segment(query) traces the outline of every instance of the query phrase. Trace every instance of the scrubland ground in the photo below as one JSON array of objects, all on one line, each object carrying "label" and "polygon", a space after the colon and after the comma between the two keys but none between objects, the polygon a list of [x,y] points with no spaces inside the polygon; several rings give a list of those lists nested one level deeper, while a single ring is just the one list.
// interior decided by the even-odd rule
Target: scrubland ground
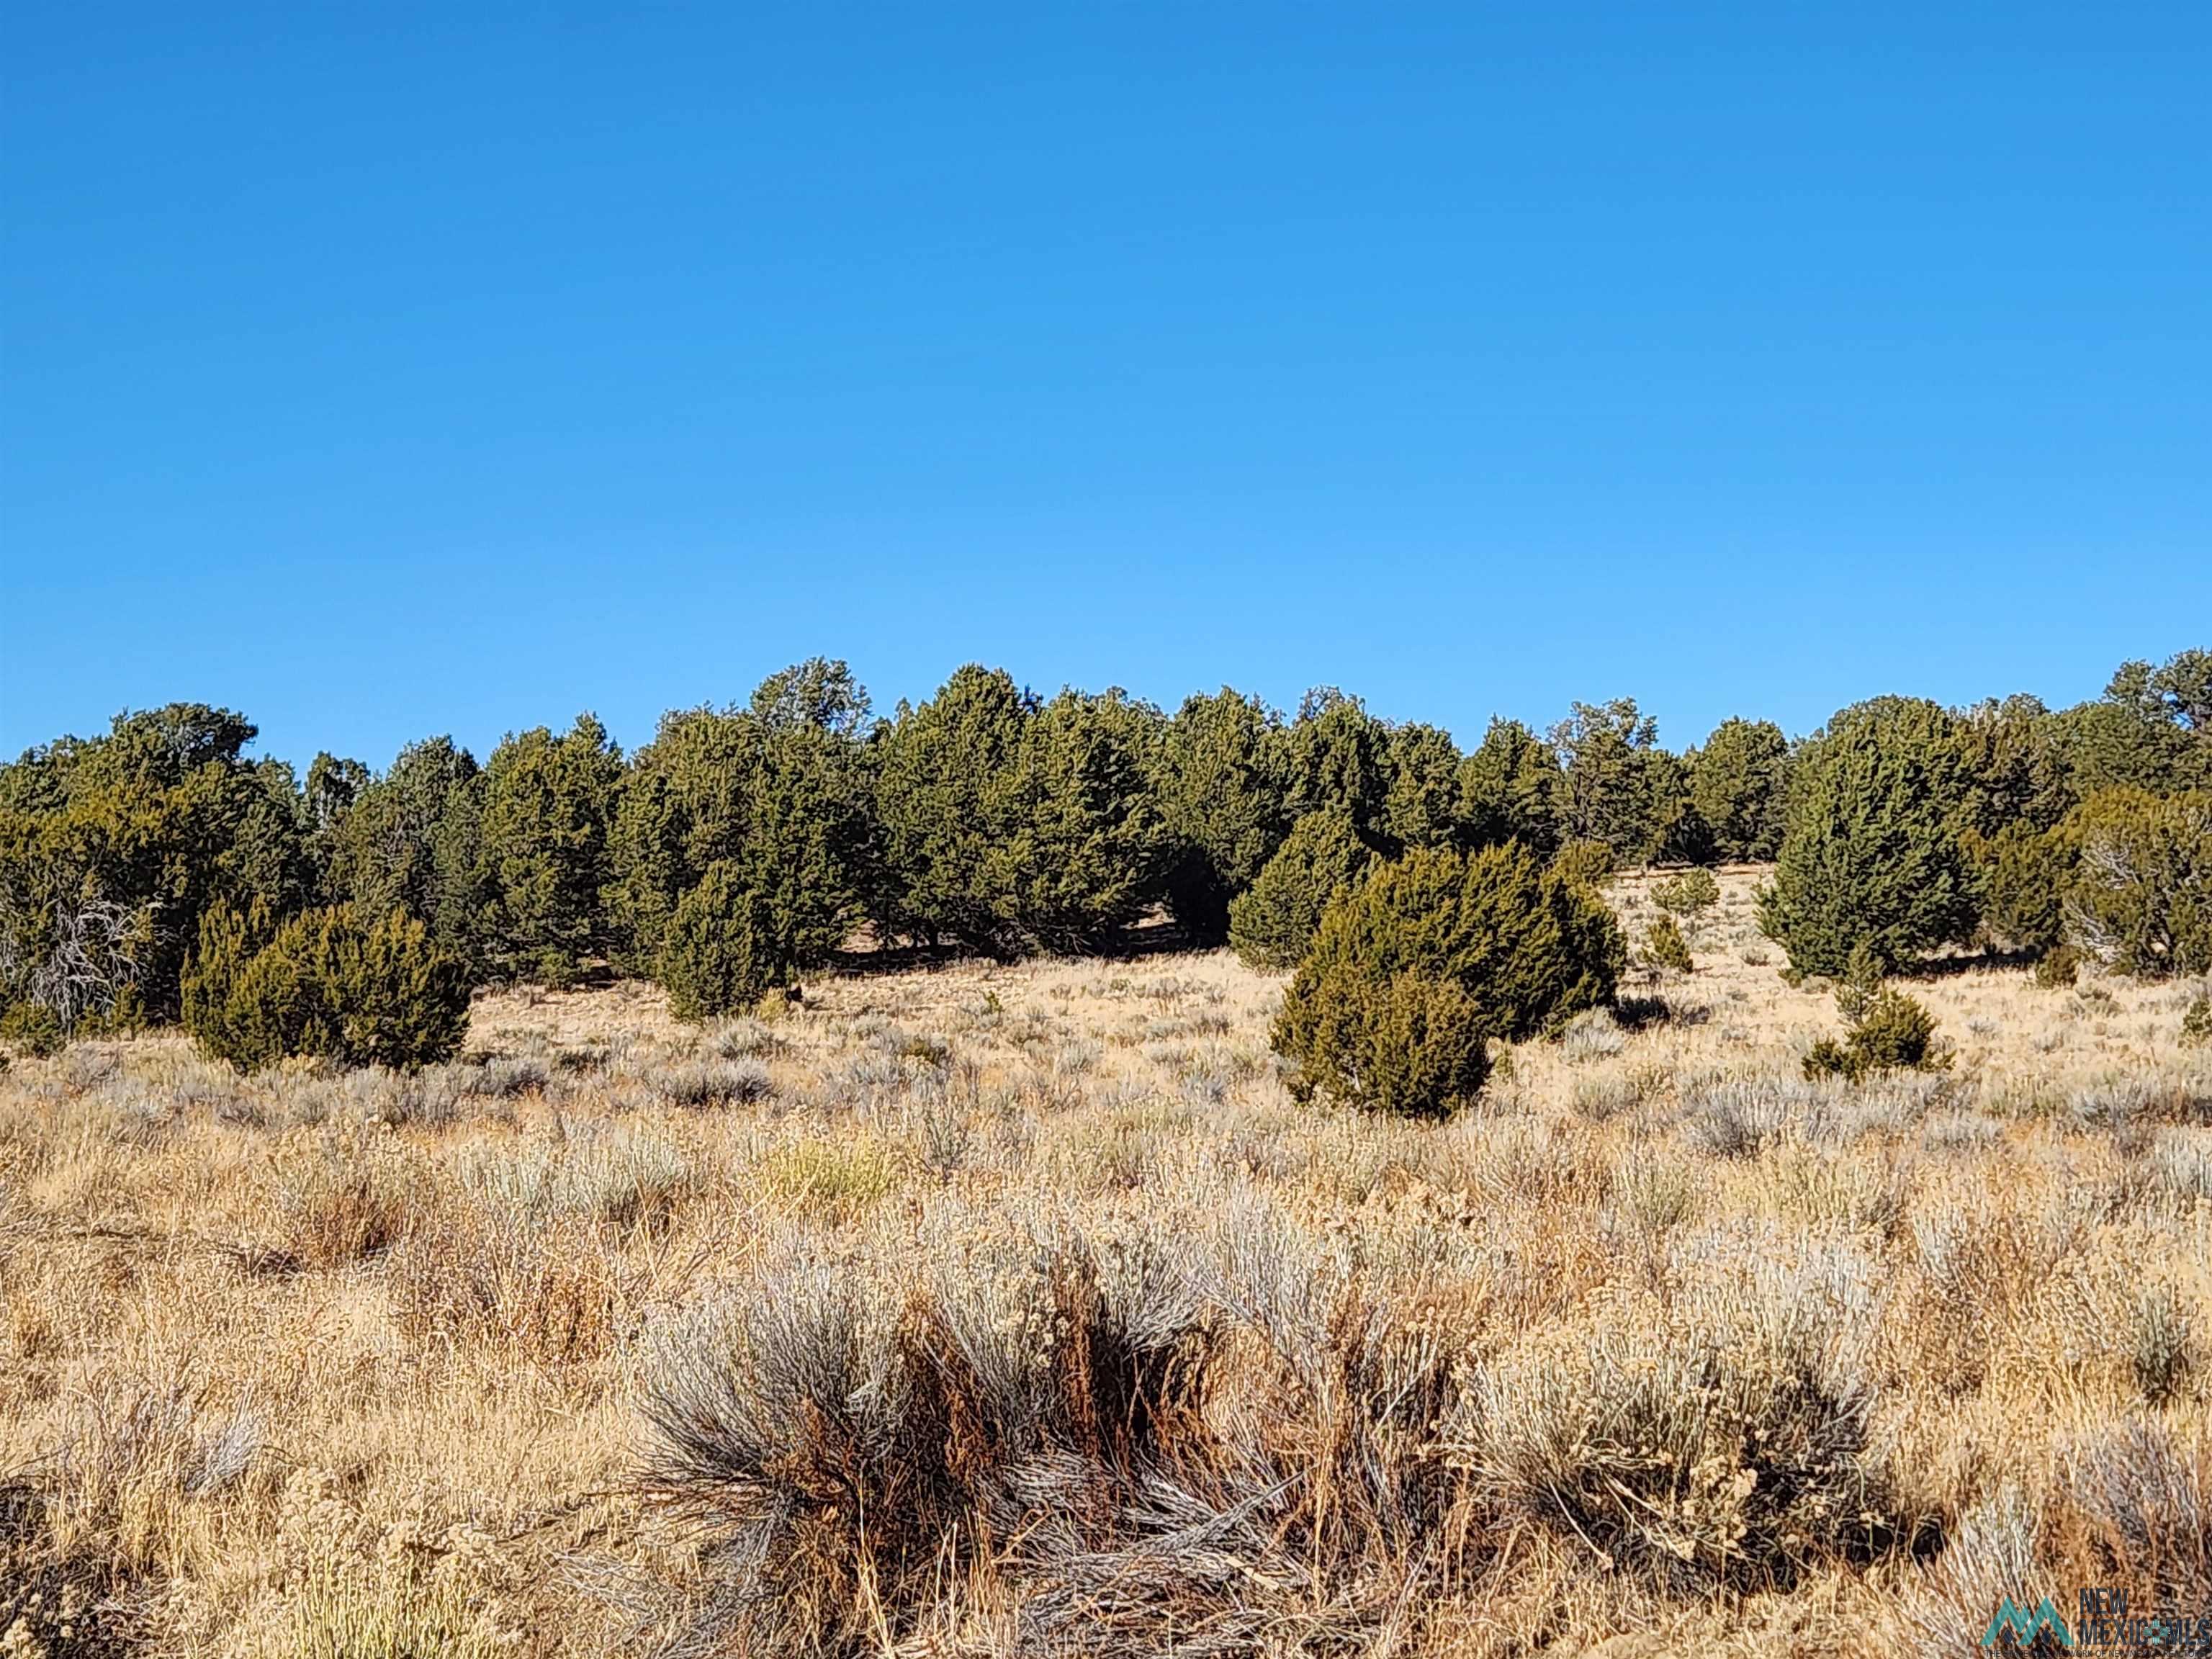
[{"label": "scrubland ground", "polygon": [[[1266,1046],[1279,983],[1218,954],[825,978],[779,1018],[686,1030],[643,988],[481,1000],[465,1060],[421,1075],[228,1074],[173,1036],[80,1046],[0,1079],[0,1654],[464,1656],[673,1652],[1446,1654],[1974,1653],[2000,1595],[2123,1588],[2135,1612],[2212,1613],[2212,1058],[2178,1042],[2190,988],[2109,981],[2041,990],[2025,972],[1975,969],[1915,984],[1957,1051],[1950,1070],[1846,1086],[1801,1081],[1802,1052],[1838,1024],[1827,995],[1784,985],[1739,872],[1691,939],[1697,969],[1626,988],[1626,1012],[1515,1049],[1476,1112],[1441,1125],[1361,1119],[1287,1097]],[[1634,937],[1654,912],[1630,880],[1614,890]]]}]

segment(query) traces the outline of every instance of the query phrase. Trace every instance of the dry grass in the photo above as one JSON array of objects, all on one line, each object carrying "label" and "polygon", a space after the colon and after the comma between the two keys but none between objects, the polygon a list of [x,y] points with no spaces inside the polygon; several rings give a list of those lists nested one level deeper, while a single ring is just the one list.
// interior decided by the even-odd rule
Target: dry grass
[{"label": "dry grass", "polygon": [[[1966,971],[1917,986],[1957,1052],[1950,1071],[1848,1086],[1802,1081],[1801,1055],[1837,1022],[1821,990],[1784,986],[1736,872],[1689,940],[1698,970],[1637,986],[1623,1013],[1515,1051],[1477,1113],[1442,1127],[1358,1119],[1291,1101],[1264,1047],[1279,983],[1220,956],[957,969],[823,981],[775,1019],[687,1030],[643,988],[480,1001],[467,1060],[423,1075],[229,1077],[172,1038],[82,1047],[0,1077],[0,1655],[379,1656],[609,1653],[1140,1654],[1972,1653],[1999,1595],[2124,1587],[2138,1613],[2212,1603],[2212,1052],[2178,1042],[2195,987],[2037,988],[2026,972]],[[1656,913],[1634,880],[1615,893],[1633,931]]]}]

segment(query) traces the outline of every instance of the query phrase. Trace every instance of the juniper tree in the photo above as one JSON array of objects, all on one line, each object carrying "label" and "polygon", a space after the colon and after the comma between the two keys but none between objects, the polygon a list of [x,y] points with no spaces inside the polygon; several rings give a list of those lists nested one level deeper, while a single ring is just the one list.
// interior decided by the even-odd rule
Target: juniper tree
[{"label": "juniper tree", "polygon": [[1657,749],[1656,721],[1640,713],[1633,698],[1619,698],[1601,705],[1574,702],[1571,717],[1553,726],[1549,738],[1560,763],[1557,811],[1564,839],[1599,841],[1611,848],[1619,861],[1644,862],[1658,854],[1670,823],[1674,797],[1664,754]]},{"label": "juniper tree", "polygon": [[505,978],[532,977],[555,986],[572,983],[589,959],[605,954],[611,940],[602,893],[612,873],[608,846],[610,823],[623,767],[619,753],[596,718],[586,712],[559,737],[543,726],[506,738],[487,765],[481,836],[480,865],[489,896],[486,926],[490,967]]},{"label": "juniper tree", "polygon": [[747,708],[685,710],[664,716],[653,741],[639,750],[621,782],[610,835],[611,878],[607,898],[618,957],[633,971],[653,973],[670,917],[710,866],[726,864],[728,876],[757,898],[764,948],[778,958],[810,968],[828,959],[856,926],[872,853],[870,808],[856,734],[866,713],[866,696],[840,665],[817,661],[789,669],[763,683]]},{"label": "juniper tree", "polygon": [[996,861],[1007,897],[1006,919],[1025,947],[1062,952],[1094,951],[1139,916],[1159,894],[1171,851],[1165,827],[1149,788],[1162,722],[1157,711],[1115,689],[1101,695],[1064,690],[1026,721],[1018,775],[1017,811]]},{"label": "juniper tree", "polygon": [[1304,957],[1330,900],[1363,875],[1377,856],[1358,833],[1348,811],[1327,808],[1302,817],[1249,890],[1231,905],[1230,941],[1243,962],[1263,969],[1291,969]]},{"label": "juniper tree", "polygon": [[933,697],[912,708],[902,703],[879,744],[876,771],[877,812],[898,899],[890,923],[931,942],[949,937],[991,953],[1011,954],[1016,947],[997,873],[1003,854],[996,844],[1016,819],[1021,749],[1037,702],[1004,672],[969,664],[956,672]]},{"label": "juniper tree", "polygon": [[282,913],[305,902],[313,878],[301,804],[289,766],[244,757],[256,728],[237,713],[194,703],[118,715],[103,736],[62,738],[0,769],[0,1005],[27,1000],[53,1011],[66,1026],[88,1019],[173,1019],[180,1008],[180,970],[202,915],[212,903],[259,895]]},{"label": "juniper tree", "polygon": [[350,1066],[417,1066],[456,1052],[466,1030],[470,988],[462,965],[436,950],[422,922],[397,910],[371,921],[348,904],[308,911],[273,927],[264,908],[245,915],[220,904],[203,916],[197,949],[185,973],[185,1024],[205,1053],[250,1072],[295,1055],[318,1056]]},{"label": "juniper tree", "polygon": [[769,990],[791,983],[794,963],[779,947],[769,903],[734,864],[717,860],[680,897],[660,934],[655,975],[669,994],[671,1012],[679,1019],[696,1022],[751,1010]]},{"label": "juniper tree", "polygon": [[473,981],[484,974],[490,915],[489,878],[483,856],[481,833],[486,779],[471,755],[442,735],[404,746],[386,771],[362,784],[333,823],[323,886],[329,899],[353,904],[364,915],[380,915],[397,908],[424,922],[435,945],[466,967]]},{"label": "juniper tree", "polygon": [[1279,720],[1263,703],[1224,687],[1218,694],[1188,697],[1163,732],[1152,787],[1170,851],[1164,894],[1178,921],[1194,944],[1218,944],[1227,938],[1231,900],[1252,885],[1287,833]]},{"label": "juniper tree", "polygon": [[1557,804],[1562,785],[1557,753],[1519,722],[1493,718],[1481,744],[1462,762],[1459,773],[1459,816],[1468,844],[1478,847],[1516,840],[1540,858],[1549,858],[1562,844]]},{"label": "juniper tree", "polygon": [[1333,687],[1318,687],[1306,692],[1295,720],[1281,732],[1286,785],[1286,807],[1293,821],[1311,812],[1334,808],[1346,815],[1363,837],[1379,845],[1387,833],[1382,823],[1389,787],[1389,729],[1356,698]]},{"label": "juniper tree", "polygon": [[2067,936],[2087,955],[2119,971],[2146,976],[2212,973],[2212,791],[2191,791],[2161,798],[2142,789],[2102,791],[2084,801],[2067,823],[2066,835],[2079,851],[2065,905]]},{"label": "juniper tree", "polygon": [[1854,949],[1864,945],[1887,970],[1906,964],[1940,945],[1966,942],[1976,927],[1978,893],[1961,843],[1959,821],[1969,781],[1953,718],[1931,702],[1890,698],[1843,711],[1802,756],[1773,879],[1759,898],[1762,929],[1784,945],[1798,973],[1842,974]]},{"label": "juniper tree", "polygon": [[1785,806],[1784,785],[1790,746],[1780,728],[1770,722],[1730,718],[1716,728],[1695,755],[1690,769],[1690,800],[1711,833],[1716,855],[1726,860],[1770,861],[1777,854],[1782,839]]},{"label": "juniper tree", "polygon": [[896,921],[929,939],[948,935],[992,954],[1091,948],[1133,920],[1160,893],[1171,849],[1164,821],[1150,794],[1161,722],[1156,712],[1116,691],[1097,696],[1066,690],[1048,705],[1017,688],[1006,674],[972,665],[959,670],[932,701],[902,711],[878,743],[875,778],[884,856],[900,890]]},{"label": "juniper tree", "polygon": [[1547,869],[1516,844],[1464,854],[1449,849],[1420,850],[1377,867],[1332,900],[1289,988],[1273,1030],[1274,1047],[1298,1066],[1295,1089],[1340,1091],[1346,1058],[1370,1049],[1389,1029],[1394,985],[1406,975],[1456,987],[1448,1020],[1452,1030],[1511,1041],[1554,1028],[1577,1012],[1611,1002],[1626,952],[1612,914],[1591,890]]},{"label": "juniper tree", "polygon": [[1389,727],[1384,746],[1385,793],[1378,825],[1382,844],[1394,853],[1416,848],[1464,845],[1468,838],[1466,823],[1461,813],[1460,770],[1463,758],[1449,733],[1433,726],[1409,723]]}]

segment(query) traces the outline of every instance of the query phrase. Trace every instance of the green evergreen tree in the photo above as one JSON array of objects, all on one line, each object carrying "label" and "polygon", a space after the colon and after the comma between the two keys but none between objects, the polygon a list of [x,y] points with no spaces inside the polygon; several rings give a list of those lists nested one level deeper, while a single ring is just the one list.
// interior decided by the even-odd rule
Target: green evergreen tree
[{"label": "green evergreen tree", "polygon": [[574,983],[590,958],[605,954],[612,940],[602,894],[612,874],[608,843],[614,799],[622,775],[622,758],[596,717],[585,713],[560,737],[542,726],[504,739],[487,766],[481,830],[481,867],[490,900],[485,926],[489,967],[502,978],[531,977],[556,987]]},{"label": "green evergreen tree", "polygon": [[811,732],[853,743],[865,736],[872,710],[872,700],[844,660],[815,657],[789,666],[769,676],[755,690],[750,710],[769,731]]},{"label": "green evergreen tree", "polygon": [[249,1072],[295,1055],[319,1056],[347,1065],[411,1067],[446,1058],[457,1050],[466,1030],[470,988],[462,966],[434,948],[422,923],[396,910],[372,922],[343,904],[303,913],[263,937],[267,913],[243,917],[226,906],[215,907],[203,920],[197,951],[186,973],[186,1026],[206,1053]]},{"label": "green evergreen tree", "polygon": [[331,825],[324,888],[331,901],[353,904],[362,915],[379,915],[397,908],[424,922],[436,947],[466,967],[473,982],[486,975],[490,921],[490,878],[483,856],[481,830],[486,781],[471,754],[442,735],[403,747],[388,770],[362,784]]},{"label": "green evergreen tree", "polygon": [[1348,811],[1330,808],[1300,817],[1282,845],[1253,883],[1231,906],[1230,943],[1248,965],[1273,971],[1293,967],[1304,956],[1326,908],[1339,892],[1358,879],[1372,864],[1376,854],[1359,836]]},{"label": "green evergreen tree", "polygon": [[47,1008],[66,1030],[107,1023],[174,1019],[180,1008],[182,966],[204,913],[215,902],[260,896],[281,915],[305,902],[313,880],[303,807],[289,765],[244,758],[256,728],[229,710],[180,703],[116,717],[107,734],[88,739],[64,738],[0,769],[0,1006],[20,1002]]},{"label": "green evergreen tree", "polygon": [[1690,769],[1690,794],[1697,813],[1711,831],[1716,855],[1728,861],[1770,861],[1777,855],[1784,831],[1789,745],[1780,728],[1771,722],[1731,718],[1715,729],[1701,749],[1694,751]]},{"label": "green evergreen tree", "polygon": [[1227,939],[1231,901],[1253,884],[1288,832],[1279,738],[1280,722],[1262,703],[1224,687],[1218,694],[1188,697],[1164,732],[1153,788],[1170,850],[1165,897],[1186,933],[1197,945],[1218,944]]},{"label": "green evergreen tree", "polygon": [[933,939],[949,936],[995,956],[1091,948],[1136,918],[1160,893],[1173,848],[1151,791],[1164,722],[1156,712],[1115,690],[1097,696],[1067,690],[1047,705],[1017,690],[1007,675],[971,665],[958,672],[930,702],[902,711],[879,742],[875,775],[884,854],[901,886],[896,919],[902,929]]},{"label": "green evergreen tree", "polygon": [[1376,1054],[1395,1029],[1389,988],[1406,975],[1455,986],[1460,994],[1438,1016],[1453,1032],[1512,1040],[1555,1028],[1577,1012],[1611,1002],[1626,953],[1610,911],[1589,890],[1547,869],[1517,844],[1467,853],[1424,849],[1376,868],[1332,901],[1289,988],[1273,1033],[1275,1048],[1298,1066],[1292,1087],[1304,1094],[1319,1089],[1344,1097],[1347,1060]]},{"label": "green evergreen tree", "polygon": [[1553,726],[1549,737],[1560,764],[1558,815],[1564,839],[1598,841],[1612,848],[1618,862],[1646,863],[1661,853],[1679,799],[1666,756],[1657,749],[1656,721],[1641,714],[1633,698],[1619,698],[1601,705],[1575,702],[1571,717]]},{"label": "green evergreen tree", "polygon": [[1456,981],[1412,969],[1380,978],[1340,963],[1319,974],[1304,994],[1302,1007],[1310,1016],[1300,1030],[1300,1066],[1291,1086],[1301,1099],[1320,1092],[1343,1105],[1405,1116],[1443,1118],[1474,1102],[1490,1073],[1489,1040],[1478,1001]]},{"label": "green evergreen tree", "polygon": [[1150,787],[1162,722],[1157,712],[1115,689],[1100,695],[1064,690],[1027,721],[1020,752],[1015,817],[994,860],[993,883],[1006,893],[1005,919],[1024,948],[1066,953],[1096,950],[1140,915],[1161,892],[1172,848]]},{"label": "green evergreen tree", "polygon": [[1877,976],[1869,982],[1854,981],[1839,990],[1837,1000],[1848,1024],[1844,1039],[1822,1038],[1812,1045],[1801,1066],[1807,1079],[1836,1075],[1855,1083],[1874,1074],[1897,1070],[1943,1070],[1951,1063],[1948,1056],[1937,1053],[1937,1023],[1925,1006],[1907,994],[1881,984]]},{"label": "green evergreen tree", "polygon": [[1383,751],[1386,788],[1379,823],[1381,844],[1394,853],[1411,848],[1463,845],[1468,838],[1468,826],[1461,810],[1460,774],[1463,757],[1449,733],[1433,726],[1409,723],[1389,727]]},{"label": "green evergreen tree", "polygon": [[1953,714],[1968,781],[1959,815],[1962,833],[1991,837],[2016,824],[2039,830],[2051,830],[2063,819],[2077,799],[2050,711],[2033,696],[2016,696],[2002,700],[1986,700]]},{"label": "green evergreen tree", "polygon": [[2141,660],[2123,664],[2112,678],[2103,698],[2049,717],[2050,739],[2065,769],[2072,799],[2078,799],[2112,787],[2136,787],[2162,794],[2212,787],[2212,721],[2207,715],[2207,680],[2212,678],[2212,652],[2184,650],[2160,665]]},{"label": "green evergreen tree", "polygon": [[677,903],[661,935],[656,976],[667,991],[674,1017],[694,1023],[751,1010],[769,990],[792,983],[794,963],[776,947],[776,928],[767,903],[732,861],[714,861]]},{"label": "green evergreen tree", "polygon": [[1005,856],[1001,842],[1018,817],[1019,772],[1025,733],[1037,703],[1004,672],[969,664],[956,672],[933,699],[910,708],[904,705],[879,741],[877,769],[878,815],[897,896],[886,925],[932,943],[950,938],[990,954],[1012,956],[1020,948],[1008,914],[1012,903],[999,878]]},{"label": "green evergreen tree", "polygon": [[1719,902],[1721,896],[1717,881],[1710,871],[1698,866],[1654,885],[1650,891],[1653,902],[1663,911],[1694,924],[1704,914]]},{"label": "green evergreen tree", "polygon": [[301,793],[301,805],[313,873],[312,891],[318,902],[337,902],[345,896],[335,890],[334,877],[344,823],[362,796],[374,783],[374,775],[362,763],[320,751],[312,762]]},{"label": "green evergreen tree", "polygon": [[1423,850],[1376,866],[1363,881],[1341,890],[1328,907],[1285,1002],[1283,1031],[1296,1058],[1305,994],[1300,988],[1324,971],[1347,964],[1372,980],[1416,971],[1455,981],[1475,1000],[1487,1033],[1516,1041],[1553,1028],[1577,1012],[1611,1002],[1626,950],[1611,912],[1593,891],[1545,867],[1515,844],[1463,854],[1447,849]]},{"label": "green evergreen tree", "polygon": [[1389,787],[1389,728],[1366,710],[1362,702],[1333,687],[1318,687],[1306,692],[1296,719],[1280,735],[1288,814],[1292,822],[1311,812],[1334,809],[1347,815],[1363,838],[1379,847],[1388,840],[1384,821]]},{"label": "green evergreen tree", "polygon": [[1978,867],[1983,932],[1997,946],[2040,957],[2060,946],[2064,938],[2065,900],[2073,883],[2080,846],[2069,823],[2040,832],[2029,822],[2006,825],[1994,838],[1969,836],[1966,844]]},{"label": "green evergreen tree", "polygon": [[1971,781],[1952,717],[1933,702],[1891,698],[1844,710],[1803,754],[1773,880],[1759,898],[1761,927],[1784,947],[1798,973],[1842,974],[1854,949],[1864,945],[1887,971],[1909,963],[1939,945],[1966,942],[1977,924],[1978,894],[1962,844],[1959,823]]},{"label": "green evergreen tree", "polygon": [[1717,840],[1712,829],[1695,805],[1693,792],[1694,756],[1679,756],[1656,747],[1643,757],[1650,820],[1647,860],[1706,866],[1718,858]]},{"label": "green evergreen tree", "polygon": [[1519,722],[1493,719],[1480,745],[1461,763],[1458,814],[1468,845],[1477,848],[1515,840],[1540,859],[1548,859],[1559,850],[1562,839],[1556,805],[1563,786],[1557,753]]},{"label": "green evergreen tree", "polygon": [[1644,962],[1655,968],[1687,973],[1694,971],[1694,962],[1679,923],[1672,915],[1663,915],[1647,925],[1644,951]]},{"label": "green evergreen tree", "polygon": [[763,683],[748,709],[691,709],[664,716],[653,742],[638,751],[619,788],[610,836],[611,880],[606,894],[619,961],[631,971],[651,973],[659,957],[664,930],[683,898],[712,864],[726,863],[738,883],[757,898],[765,951],[808,968],[829,960],[857,924],[873,854],[869,787],[860,765],[858,731],[866,716],[866,696],[840,665],[817,661],[789,669]]},{"label": "green evergreen tree", "polygon": [[2212,973],[2212,791],[2192,791],[2161,797],[2140,789],[2118,788],[2100,792],[2083,802],[2066,824],[2064,834],[2079,850],[2065,906],[2068,936],[2081,951],[2112,969],[2143,976]]}]

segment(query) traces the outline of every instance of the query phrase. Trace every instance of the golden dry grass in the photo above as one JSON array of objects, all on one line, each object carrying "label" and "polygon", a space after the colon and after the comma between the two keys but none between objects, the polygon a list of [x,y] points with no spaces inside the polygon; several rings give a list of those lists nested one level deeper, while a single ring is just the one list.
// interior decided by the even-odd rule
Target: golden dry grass
[{"label": "golden dry grass", "polygon": [[[776,1019],[684,1029],[647,988],[482,999],[466,1062],[419,1076],[228,1075],[173,1037],[82,1046],[0,1079],[0,1656],[148,1650],[199,1656],[592,1655],[692,1632],[695,1652],[818,1644],[870,1653],[1205,1650],[1425,1654],[1973,1651],[1999,1593],[2118,1584],[2143,1609],[2212,1594],[2212,1057],[2177,1042],[2190,988],[2111,982],[2040,990],[2024,972],[1972,969],[1916,986],[1957,1052],[1948,1073],[1816,1088],[1798,1078],[1803,1048],[1837,1022],[1820,989],[1787,988],[1751,922],[1749,872],[1689,935],[1696,971],[1630,989],[1662,1000],[1635,1030],[1600,1019],[1514,1051],[1478,1113],[1440,1127],[1359,1119],[1288,1098],[1265,1045],[1279,982],[1217,954],[835,978]],[[849,1323],[838,1373],[899,1381],[898,1419],[816,1492],[830,1433],[810,1403],[762,1425],[788,1509],[764,1608],[732,1605],[729,1543],[759,1517],[762,1478],[702,1470],[738,1409],[774,1417],[770,1342],[815,1341],[828,1303]],[[1008,1402],[1040,1388],[1038,1448],[1085,1462],[1081,1492],[1023,1505]],[[1633,937],[1656,912],[1632,879],[1614,893]],[[685,1400],[714,1421],[686,1441],[668,1422]],[[985,1487],[1012,1516],[958,1508]],[[1097,1409],[1121,1364],[1120,1419]]]}]

